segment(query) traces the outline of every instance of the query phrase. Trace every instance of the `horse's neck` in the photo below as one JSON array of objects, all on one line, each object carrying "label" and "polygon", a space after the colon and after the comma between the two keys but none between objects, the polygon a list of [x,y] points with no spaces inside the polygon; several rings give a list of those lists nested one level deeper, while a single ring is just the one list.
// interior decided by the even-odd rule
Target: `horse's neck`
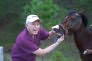
[{"label": "horse's neck", "polygon": [[85,36],[85,34],[84,36],[86,28],[81,28],[81,29],[73,33],[75,42],[80,51],[83,52],[84,48],[85,47],[80,47],[82,42],[84,45],[83,41],[84,42],[83,40]]},{"label": "horse's neck", "polygon": [[84,28],[81,28],[78,30],[74,32],[73,33],[74,37],[76,37],[76,38],[80,36],[82,37],[83,35],[87,33],[86,31],[86,27],[82,27]]},{"label": "horse's neck", "polygon": [[92,34],[90,34],[90,31],[89,33],[88,28],[84,28],[82,29],[77,31],[73,33],[74,37],[75,43],[79,49],[81,53],[82,52],[86,49],[91,48],[92,48],[91,45],[92,47]]},{"label": "horse's neck", "polygon": [[91,35],[92,37],[92,27],[91,29],[88,27],[83,27],[78,30],[74,32],[73,33],[74,36],[77,36],[85,34],[85,35],[89,35],[90,36]]}]

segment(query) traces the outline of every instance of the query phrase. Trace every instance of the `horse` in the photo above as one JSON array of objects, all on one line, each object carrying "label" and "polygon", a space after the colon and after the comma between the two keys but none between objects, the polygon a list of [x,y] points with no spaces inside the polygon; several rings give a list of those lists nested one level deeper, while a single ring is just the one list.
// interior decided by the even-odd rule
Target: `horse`
[{"label": "horse", "polygon": [[67,14],[64,19],[60,24],[61,32],[63,29],[63,33],[67,35],[73,35],[74,36],[74,40],[77,48],[78,48],[79,54],[82,61],[92,61],[92,27],[88,27],[88,20],[86,16],[85,17],[84,13],[80,12],[75,11],[77,10],[73,10]]}]

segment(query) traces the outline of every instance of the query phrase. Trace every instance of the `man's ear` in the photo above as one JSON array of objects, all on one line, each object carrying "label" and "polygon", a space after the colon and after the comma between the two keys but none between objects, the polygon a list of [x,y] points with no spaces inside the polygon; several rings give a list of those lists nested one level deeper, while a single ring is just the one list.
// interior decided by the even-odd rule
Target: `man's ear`
[{"label": "man's ear", "polygon": [[26,29],[28,26],[28,24],[25,24]]},{"label": "man's ear", "polygon": [[25,24],[25,27],[29,26],[27,25],[29,24]]}]

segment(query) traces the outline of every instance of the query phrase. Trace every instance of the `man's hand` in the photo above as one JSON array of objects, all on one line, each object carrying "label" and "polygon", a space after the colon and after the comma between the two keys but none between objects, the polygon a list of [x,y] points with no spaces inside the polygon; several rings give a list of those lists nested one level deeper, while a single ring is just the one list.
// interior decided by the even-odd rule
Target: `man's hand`
[{"label": "man's hand", "polygon": [[56,41],[60,43],[61,42],[64,40],[64,34]]}]

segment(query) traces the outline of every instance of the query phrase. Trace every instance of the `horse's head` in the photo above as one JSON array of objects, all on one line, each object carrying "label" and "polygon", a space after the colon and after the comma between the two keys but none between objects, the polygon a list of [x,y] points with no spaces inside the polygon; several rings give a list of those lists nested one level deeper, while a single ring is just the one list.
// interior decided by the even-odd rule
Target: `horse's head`
[{"label": "horse's head", "polygon": [[[61,24],[61,25],[65,31],[73,32],[75,32],[82,28],[83,25],[85,27],[87,24],[87,20],[83,14],[78,12],[74,10],[73,10],[69,12],[67,16],[66,16],[64,20]],[[69,32],[65,32],[67,33]]]}]

